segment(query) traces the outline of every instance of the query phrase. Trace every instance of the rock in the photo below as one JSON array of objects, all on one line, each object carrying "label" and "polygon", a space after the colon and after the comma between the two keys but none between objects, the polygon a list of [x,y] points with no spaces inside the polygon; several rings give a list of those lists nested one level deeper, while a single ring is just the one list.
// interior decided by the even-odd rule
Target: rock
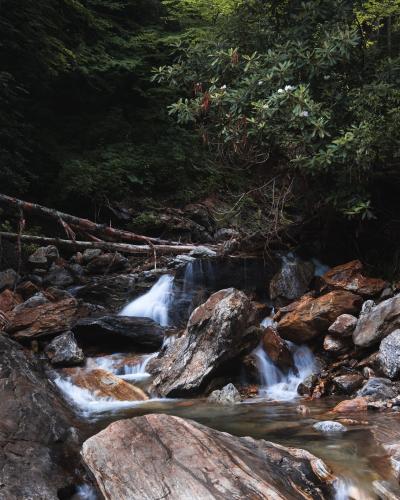
[{"label": "rock", "polygon": [[349,342],[346,342],[346,339],[344,339],[338,338],[328,334],[324,337],[323,347],[325,351],[335,353],[343,352],[347,349],[349,348]]},{"label": "rock", "polygon": [[70,330],[77,310],[78,302],[73,298],[69,298],[56,302],[51,302],[38,294],[14,309],[7,332],[20,341],[50,336],[54,336],[64,332]]},{"label": "rock", "polygon": [[351,337],[357,323],[357,319],[355,316],[348,314],[342,314],[335,320],[329,328],[328,331],[331,335],[341,337]]},{"label": "rock", "polygon": [[300,405],[296,407],[296,412],[301,415],[306,416],[304,415],[309,415],[311,413],[309,408],[308,408],[304,405]]},{"label": "rock", "polygon": [[0,294],[0,310],[4,313],[6,313],[12,311],[18,304],[22,303],[22,301],[21,297],[17,294],[8,289],[6,289],[1,293]]},{"label": "rock", "polygon": [[73,263],[69,265],[69,270],[73,277],[77,279],[79,281],[83,280],[82,279],[85,275],[85,270],[81,265],[76,263]]},{"label": "rock", "polygon": [[83,253],[80,262],[76,262],[79,263],[87,264],[94,259],[98,257],[102,254],[102,250],[100,249],[86,249]]},{"label": "rock", "polygon": [[240,237],[240,233],[236,230],[231,228],[220,228],[215,232],[214,237],[216,241],[224,241],[234,239],[236,239]]},{"label": "rock", "polygon": [[311,340],[327,330],[336,318],[344,313],[353,314],[358,312],[361,306],[362,301],[360,297],[350,292],[340,290],[336,290],[317,298],[306,296],[300,300],[294,309],[286,314],[279,322],[277,328],[279,335],[284,339],[293,341],[297,343],[302,343]]},{"label": "rock", "polygon": [[16,291],[17,291],[19,295],[21,295],[24,300],[26,300],[38,293],[40,292],[40,290],[38,286],[34,283],[33,282],[28,280],[18,285]]},{"label": "rock", "polygon": [[400,497],[400,487],[396,485],[392,482],[384,480],[376,480],[372,482],[374,492],[375,492],[379,499],[386,500],[398,500]]},{"label": "rock", "polygon": [[400,328],[400,294],[394,297],[386,300],[375,306],[368,304],[363,309],[353,333],[353,340],[355,345],[359,347],[367,347],[379,342],[382,339],[398,328]]},{"label": "rock", "polygon": [[399,390],[397,386],[392,382],[389,379],[377,377],[375,377],[367,380],[364,386],[358,391],[357,395],[363,397],[368,397],[372,400],[390,399],[395,397],[399,394]]},{"label": "rock", "polygon": [[332,487],[328,483],[332,478],[326,465],[319,459],[304,450],[283,447],[263,440],[258,441],[249,437],[241,438],[206,427],[193,421],[161,414],[152,414],[115,422],[85,442],[82,449],[83,460],[95,478],[105,499],[147,500],[166,497],[176,500],[201,499],[275,499],[296,500],[302,498],[323,500],[333,497]]},{"label": "rock", "polygon": [[197,258],[212,258],[217,256],[217,253],[213,250],[207,247],[203,246],[198,246],[189,253],[189,256]]},{"label": "rock", "polygon": [[388,283],[380,279],[364,277],[361,273],[363,266],[359,260],[355,260],[348,263],[333,268],[325,273],[322,277],[322,279],[328,287],[335,289],[341,289],[350,291],[366,297],[379,295],[388,285]]},{"label": "rock", "polygon": [[1,395],[0,414],[0,499],[30,499],[53,500],[57,498],[60,489],[74,483],[72,471],[78,465],[79,445],[74,445],[69,438],[75,429],[71,428],[73,417],[69,410],[63,404],[54,388],[35,361],[28,360],[20,346],[4,335],[0,335],[0,391]]},{"label": "rock", "polygon": [[43,281],[45,285],[50,285],[56,287],[61,287],[61,288],[70,286],[74,283],[74,279],[72,275],[69,270],[61,266],[57,265],[53,263],[47,275],[45,276]]},{"label": "rock", "polygon": [[46,269],[60,257],[57,247],[50,245],[52,246],[42,247],[38,248],[28,259],[28,261],[33,267],[38,268],[44,268]]},{"label": "rock", "polygon": [[368,407],[368,399],[365,397],[357,397],[350,400],[345,400],[341,402],[334,407],[332,411],[334,413],[349,413],[363,411],[367,411]]},{"label": "rock", "polygon": [[260,339],[262,330],[254,326],[255,313],[253,304],[243,292],[230,288],[214,293],[206,302],[195,309],[191,315],[185,333],[171,345],[159,360],[158,373],[153,382],[152,390],[163,396],[174,397],[188,395],[201,391],[214,375],[216,371],[220,371],[228,367],[228,363],[233,363],[239,358],[244,356],[256,347]]},{"label": "rock", "polygon": [[0,272],[0,292],[7,288],[9,289],[13,289],[15,285],[18,281],[20,277],[19,276],[13,269],[9,269],[4,271]]},{"label": "rock", "polygon": [[82,364],[85,358],[82,350],[78,346],[74,337],[73,333],[69,331],[53,339],[45,348],[45,352],[52,365],[59,366],[72,366]]},{"label": "rock", "polygon": [[333,382],[339,391],[340,392],[346,394],[352,394],[361,387],[364,381],[364,377],[358,373],[354,373],[352,374],[347,374],[338,376],[333,378]]},{"label": "rock", "polygon": [[121,349],[139,350],[152,352],[160,349],[162,345],[164,337],[164,329],[159,324],[148,318],[129,317],[114,315],[109,315],[96,318],[87,318],[79,320],[74,326],[73,330],[80,345],[85,348],[95,346],[99,351],[103,350],[115,352]]},{"label": "rock", "polygon": [[345,426],[338,422],[332,421],[322,421],[315,423],[313,426],[314,429],[325,433],[340,432],[344,432],[347,430]]},{"label": "rock", "polygon": [[282,260],[282,264],[281,268],[274,276],[270,282],[269,289],[271,299],[286,304],[295,300],[302,296],[307,290],[314,275],[314,267],[313,263],[303,261],[296,257],[291,257],[285,256]]},{"label": "rock", "polygon": [[87,266],[87,271],[92,274],[97,274],[115,272],[125,270],[129,268],[129,263],[128,259],[123,256],[120,253],[116,252],[112,254],[110,253],[104,254],[92,259]]},{"label": "rock", "polygon": [[397,329],[385,338],[382,341],[379,348],[378,361],[380,368],[385,375],[391,379],[399,378],[400,374],[400,329]]},{"label": "rock", "polygon": [[292,355],[286,343],[279,335],[275,329],[271,327],[265,328],[265,333],[262,340],[262,344],[265,351],[273,362],[280,368],[286,370],[293,366],[293,360]]},{"label": "rock", "polygon": [[313,390],[316,385],[318,381],[318,376],[315,374],[311,374],[305,379],[304,379],[302,383],[300,383],[297,389],[298,394],[304,396],[311,396],[313,392]]},{"label": "rock", "polygon": [[105,398],[111,398],[120,401],[143,401],[149,399],[143,390],[125,381],[104,369],[100,368],[88,371],[84,369],[79,369],[73,372],[69,369],[65,370],[71,377],[72,383],[93,393],[98,397]]},{"label": "rock", "polygon": [[208,398],[207,397],[208,402],[224,405],[231,405],[241,401],[241,397],[240,394],[234,385],[231,383],[224,387],[220,390],[216,390],[212,392]]}]

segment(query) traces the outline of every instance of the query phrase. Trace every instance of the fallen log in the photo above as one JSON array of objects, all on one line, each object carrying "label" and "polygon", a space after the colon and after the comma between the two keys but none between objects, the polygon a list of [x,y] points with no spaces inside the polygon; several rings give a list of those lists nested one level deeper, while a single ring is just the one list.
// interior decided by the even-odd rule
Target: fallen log
[{"label": "fallen log", "polygon": [[[79,230],[85,233],[91,233],[101,237],[107,237],[113,240],[132,242],[142,241],[147,243],[148,245],[152,244],[171,245],[178,246],[180,243],[153,237],[149,237],[123,230],[116,229],[106,225],[96,223],[88,219],[84,219],[33,203],[28,202],[2,194],[0,194],[0,203],[2,203],[16,207],[25,212],[33,212],[54,219],[58,222],[62,221],[73,226],[75,230]],[[62,226],[66,229],[67,226]]]},{"label": "fallen log", "polygon": [[[88,249],[99,249],[111,252],[117,252],[134,255],[147,253],[166,254],[171,253],[176,254],[187,253],[199,247],[195,245],[169,245],[165,244],[153,245],[135,245],[124,243],[119,243],[99,241],[83,241],[67,240],[56,238],[28,235],[5,232],[0,232],[0,238],[18,241],[18,237],[23,242],[34,243],[41,245],[49,245],[60,246],[74,251],[78,251]],[[207,246],[213,250],[217,250],[217,246]]]}]

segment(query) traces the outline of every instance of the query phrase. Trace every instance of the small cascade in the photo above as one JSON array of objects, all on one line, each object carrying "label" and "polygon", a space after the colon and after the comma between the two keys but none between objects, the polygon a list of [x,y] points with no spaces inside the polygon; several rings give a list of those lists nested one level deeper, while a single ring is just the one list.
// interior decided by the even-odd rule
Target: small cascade
[{"label": "small cascade", "polygon": [[139,381],[147,379],[151,376],[146,370],[148,365],[151,360],[158,356],[159,352],[156,352],[142,357],[142,361],[135,365],[124,365],[123,369],[123,373],[116,373],[119,377],[125,380],[132,381]]},{"label": "small cascade", "polygon": [[173,285],[174,277],[170,275],[163,275],[151,289],[147,293],[133,301],[122,309],[119,315],[134,317],[145,317],[150,318],[157,322],[162,326],[170,326],[170,308],[173,296]]}]

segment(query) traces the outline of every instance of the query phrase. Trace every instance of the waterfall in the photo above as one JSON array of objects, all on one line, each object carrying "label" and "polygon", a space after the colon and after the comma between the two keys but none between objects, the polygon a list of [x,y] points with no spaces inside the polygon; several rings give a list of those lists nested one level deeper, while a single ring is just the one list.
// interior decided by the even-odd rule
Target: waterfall
[{"label": "waterfall", "polygon": [[123,369],[123,373],[117,375],[122,379],[132,381],[138,381],[146,379],[152,376],[146,371],[148,363],[153,359],[159,355],[158,351],[153,353],[142,357],[142,361],[135,365],[124,365]]},{"label": "waterfall", "polygon": [[163,275],[151,289],[147,293],[133,301],[122,309],[119,315],[134,317],[145,317],[150,318],[157,322],[162,326],[170,326],[169,311],[172,300],[173,286],[174,277],[170,275]]}]

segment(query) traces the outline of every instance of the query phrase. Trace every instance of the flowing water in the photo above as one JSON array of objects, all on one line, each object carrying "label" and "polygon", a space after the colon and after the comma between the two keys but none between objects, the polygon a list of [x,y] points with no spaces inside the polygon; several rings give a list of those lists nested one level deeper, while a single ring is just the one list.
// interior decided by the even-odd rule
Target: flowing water
[{"label": "flowing water", "polygon": [[[308,376],[317,370],[315,359],[308,347],[288,343],[293,356],[294,368],[285,373],[276,366],[260,346],[254,351],[262,383],[257,397],[231,406],[220,406],[208,403],[206,399],[152,399],[143,402],[121,401],[100,397],[91,391],[75,386],[69,377],[59,374],[54,381],[78,415],[91,423],[91,435],[97,432],[115,420],[151,413],[160,412],[193,419],[208,426],[240,436],[251,436],[257,439],[266,439],[283,445],[304,448],[324,460],[337,476],[335,500],[345,500],[352,499],[365,500],[377,498],[373,491],[372,485],[375,480],[393,480],[388,460],[383,449],[372,437],[375,426],[386,426],[392,428],[400,428],[400,414],[367,414],[362,416],[363,421],[348,423],[341,417],[347,432],[333,433],[320,432],[313,427],[316,422],[341,419],[328,412],[339,400],[331,398],[308,402],[297,395],[297,386]],[[165,275],[155,284],[151,290],[128,305],[120,313],[125,315],[150,317],[164,326],[171,323],[171,308],[176,306],[173,276]],[[146,370],[148,364],[158,353],[133,357],[123,353],[87,359],[86,370],[100,367],[129,382],[147,387],[152,378]],[[201,267],[188,266],[183,286],[180,290],[180,301],[184,294],[188,299],[196,285],[195,274]],[[273,326],[273,313],[262,321],[263,326]],[[166,337],[163,348],[167,348],[174,341],[174,337]]]}]

